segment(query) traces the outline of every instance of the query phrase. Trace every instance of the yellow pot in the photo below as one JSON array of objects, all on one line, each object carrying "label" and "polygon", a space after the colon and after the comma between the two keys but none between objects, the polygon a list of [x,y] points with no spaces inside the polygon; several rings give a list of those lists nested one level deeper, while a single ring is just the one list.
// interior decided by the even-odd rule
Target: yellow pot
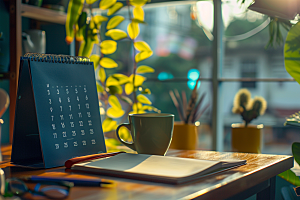
[{"label": "yellow pot", "polygon": [[242,124],[232,124],[232,129],[231,144],[232,150],[233,152],[254,153],[261,153],[262,143],[262,131],[263,125],[249,125],[246,127]]},{"label": "yellow pot", "polygon": [[197,126],[196,126],[193,124],[185,124],[181,122],[175,122],[174,124],[172,140],[170,146],[171,149],[189,150],[193,150],[197,149],[198,139]]}]

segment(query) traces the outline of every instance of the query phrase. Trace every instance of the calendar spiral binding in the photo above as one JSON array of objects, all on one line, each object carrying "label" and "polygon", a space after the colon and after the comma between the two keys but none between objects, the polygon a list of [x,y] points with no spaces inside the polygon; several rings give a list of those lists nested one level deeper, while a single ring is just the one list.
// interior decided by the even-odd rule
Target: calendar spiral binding
[{"label": "calendar spiral binding", "polygon": [[67,55],[51,54],[33,53],[27,53],[22,57],[27,58],[28,58],[35,61],[44,62],[60,63],[81,64],[93,64],[91,63],[89,58],[81,56],[73,56]]}]

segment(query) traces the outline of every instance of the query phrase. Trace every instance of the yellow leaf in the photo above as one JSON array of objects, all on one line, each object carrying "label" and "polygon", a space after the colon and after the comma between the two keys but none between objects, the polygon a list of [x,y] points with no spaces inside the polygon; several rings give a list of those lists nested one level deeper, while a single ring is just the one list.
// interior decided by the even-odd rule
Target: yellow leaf
[{"label": "yellow leaf", "polygon": [[132,107],[133,110],[136,111],[139,109],[139,110],[142,109],[142,104],[138,102],[139,103],[134,103]]},{"label": "yellow leaf", "polygon": [[107,116],[111,117],[112,118],[118,118],[123,116],[125,112],[125,111],[116,107],[110,107],[107,111]]},{"label": "yellow leaf", "polygon": [[142,6],[146,4],[148,0],[129,0],[130,4],[133,6]]},{"label": "yellow leaf", "polygon": [[137,97],[137,100],[141,103],[151,105],[152,103],[147,97],[141,94],[140,93]]},{"label": "yellow leaf", "polygon": [[100,85],[98,83],[96,84],[97,88],[97,92],[98,92],[102,93],[104,90],[104,88]]},{"label": "yellow leaf", "polygon": [[140,20],[140,21],[144,21],[144,11],[141,6],[136,6],[133,10],[133,14],[134,18]]},{"label": "yellow leaf", "polygon": [[99,65],[100,57],[101,56],[97,55],[94,54],[90,56],[90,61],[93,62],[94,66],[95,71],[98,65]]},{"label": "yellow leaf", "polygon": [[119,130],[119,132],[120,138],[121,138],[126,141],[128,142],[132,142],[132,138],[130,132],[127,128],[123,127],[122,126]]},{"label": "yellow leaf", "polygon": [[109,16],[113,14],[123,7],[123,4],[120,2],[115,3],[113,6],[110,7],[107,13],[108,17]]},{"label": "yellow leaf", "polygon": [[88,4],[92,4],[98,0],[86,0],[87,5]]},{"label": "yellow leaf", "polygon": [[136,73],[142,74],[147,73],[153,73],[155,70],[154,69],[150,67],[145,65],[142,65],[138,67],[136,71]]},{"label": "yellow leaf", "polygon": [[102,123],[103,132],[107,132],[112,131],[117,124],[118,123],[110,118],[106,118]]},{"label": "yellow leaf", "polygon": [[117,0],[101,0],[99,6],[100,9],[104,10],[109,8],[115,4]]},{"label": "yellow leaf", "polygon": [[143,105],[142,108],[144,110],[152,111],[153,109],[153,107],[148,105]]},{"label": "yellow leaf", "polygon": [[106,82],[106,85],[107,87],[115,85],[118,85],[119,84],[117,80],[118,79],[116,79],[111,76],[109,77],[108,78]]},{"label": "yellow leaf", "polygon": [[100,80],[102,83],[104,82],[106,78],[106,74],[104,68],[101,67],[99,70],[99,74]]},{"label": "yellow leaf", "polygon": [[119,40],[127,37],[127,35],[125,31],[117,29],[113,29],[108,31],[105,33],[105,35],[110,37],[114,40]]},{"label": "yellow leaf", "polygon": [[101,51],[104,54],[111,54],[115,52],[117,48],[117,42],[116,42],[112,40],[104,40],[106,41],[102,41],[100,45]]},{"label": "yellow leaf", "polygon": [[125,18],[122,16],[115,16],[111,18],[107,24],[106,28],[109,30],[110,29],[112,29],[119,25]]},{"label": "yellow leaf", "polygon": [[150,47],[146,42],[142,41],[137,41],[139,42],[134,42],[134,45],[135,49],[136,49],[141,52],[144,51],[152,51]]},{"label": "yellow leaf", "polygon": [[115,61],[109,58],[105,57],[103,57],[100,61],[100,65],[105,68],[116,68],[118,65]]},{"label": "yellow leaf", "polygon": [[129,77],[123,74],[113,74],[112,76],[118,80],[120,85],[127,83],[129,81]]},{"label": "yellow leaf", "polygon": [[140,75],[135,75],[135,79],[134,77],[133,73],[129,78],[132,84],[133,82],[133,77],[135,80],[134,83],[135,87],[142,85],[143,83],[146,79],[146,78]]},{"label": "yellow leaf", "polygon": [[122,144],[117,140],[113,138],[105,138],[105,144],[108,152],[112,149],[114,149],[110,152],[116,152],[117,150],[118,149],[114,150],[116,148],[118,148],[116,147]]},{"label": "yellow leaf", "polygon": [[115,95],[110,95],[108,99],[109,104],[113,107],[120,109],[122,109],[122,107],[118,99]]},{"label": "yellow leaf", "polygon": [[152,57],[153,52],[151,51],[143,51],[141,52],[137,54],[136,53],[135,59],[136,63],[137,63],[150,57],[151,55]]},{"label": "yellow leaf", "polygon": [[134,22],[132,22],[128,25],[127,30],[128,34],[131,39],[136,39],[139,34],[140,31],[139,24]]},{"label": "yellow leaf", "polygon": [[[103,22],[108,20],[108,18],[100,15],[97,15],[92,18],[96,24],[99,24]],[[92,24],[89,25],[92,26]]]},{"label": "yellow leaf", "polygon": [[131,83],[127,83],[125,86],[125,92],[128,96],[129,95],[133,92],[133,84]]}]

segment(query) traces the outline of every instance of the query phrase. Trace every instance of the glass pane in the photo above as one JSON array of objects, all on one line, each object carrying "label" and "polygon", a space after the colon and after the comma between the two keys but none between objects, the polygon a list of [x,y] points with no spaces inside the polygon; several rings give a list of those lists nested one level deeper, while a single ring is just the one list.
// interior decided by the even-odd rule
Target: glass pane
[{"label": "glass pane", "polygon": [[[224,49],[225,53],[224,58],[223,67],[221,75],[222,78],[292,78],[286,71],[284,65],[283,45],[274,44],[275,48],[267,47],[269,40],[269,30],[268,26],[269,21],[268,17],[248,9],[246,12],[242,12],[238,14],[234,14],[232,18],[228,21],[228,26],[225,26],[224,37]],[[254,88],[257,86],[252,82],[242,83],[244,87]],[[282,26],[281,29],[282,38],[286,38],[287,32]]]}]

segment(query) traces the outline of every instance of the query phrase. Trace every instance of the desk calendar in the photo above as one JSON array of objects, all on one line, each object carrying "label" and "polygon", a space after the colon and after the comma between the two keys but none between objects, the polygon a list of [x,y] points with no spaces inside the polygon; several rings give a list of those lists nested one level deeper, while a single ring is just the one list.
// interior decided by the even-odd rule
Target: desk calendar
[{"label": "desk calendar", "polygon": [[22,57],[20,63],[20,74],[18,88],[18,95],[16,106],[15,121],[11,162],[17,164],[35,167],[42,167],[47,168],[59,166],[63,166],[66,160],[74,157],[97,153],[106,152],[104,138],[101,124],[93,63],[89,61],[85,58],[59,55],[41,54],[29,54]]}]

